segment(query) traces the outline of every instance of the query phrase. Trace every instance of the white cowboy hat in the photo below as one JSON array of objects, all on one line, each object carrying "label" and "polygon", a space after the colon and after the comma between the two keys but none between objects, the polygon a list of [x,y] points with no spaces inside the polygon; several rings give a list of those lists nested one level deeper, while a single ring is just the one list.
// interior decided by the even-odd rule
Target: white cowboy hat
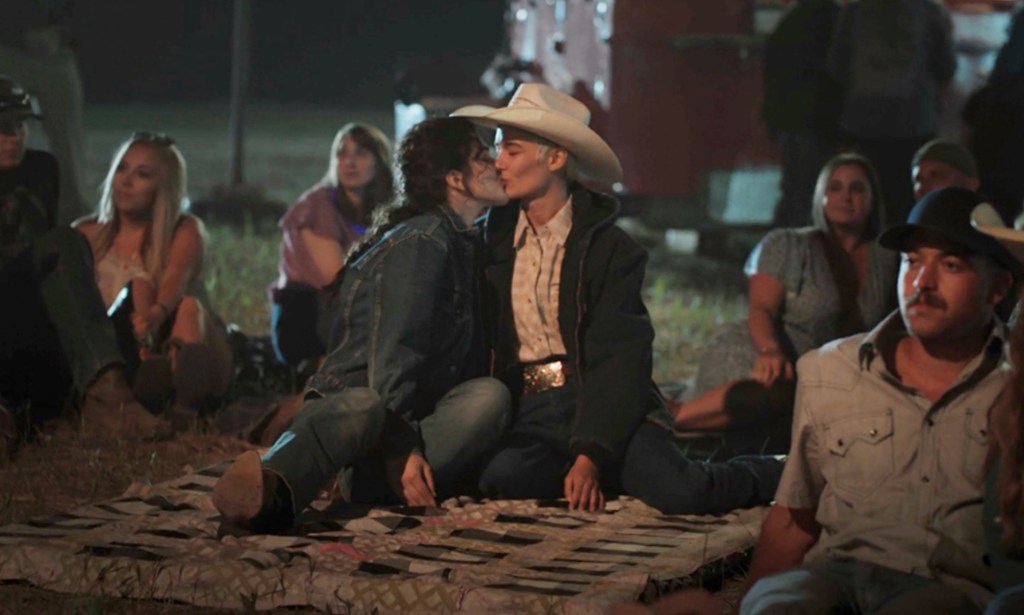
[{"label": "white cowboy hat", "polygon": [[996,209],[990,203],[981,203],[972,210],[971,217],[971,225],[979,231],[996,238],[1011,255],[1024,265],[1024,231],[1019,228],[1024,220],[1018,219],[1016,224],[1017,228],[1010,228],[1006,226]]},{"label": "white cowboy hat", "polygon": [[491,128],[506,126],[518,128],[541,137],[563,147],[576,157],[581,173],[600,182],[613,183],[622,178],[622,167],[617,157],[610,147],[589,125],[591,113],[582,102],[545,84],[533,83],[523,83],[517,89],[506,107],[495,108],[483,105],[471,105],[460,108],[452,113],[452,117],[464,117],[478,124]]}]

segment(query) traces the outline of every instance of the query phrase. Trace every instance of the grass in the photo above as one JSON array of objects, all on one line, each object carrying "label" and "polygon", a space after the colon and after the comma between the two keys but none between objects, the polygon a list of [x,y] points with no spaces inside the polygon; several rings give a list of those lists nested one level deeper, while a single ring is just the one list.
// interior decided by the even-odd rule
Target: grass
[{"label": "grass", "polygon": [[242,228],[225,225],[210,225],[208,229],[210,243],[206,263],[205,279],[214,307],[226,322],[236,324],[244,333],[262,335],[270,332],[269,314],[270,306],[266,288],[277,276],[278,257],[281,239],[279,233],[265,230],[257,232],[251,223]]}]

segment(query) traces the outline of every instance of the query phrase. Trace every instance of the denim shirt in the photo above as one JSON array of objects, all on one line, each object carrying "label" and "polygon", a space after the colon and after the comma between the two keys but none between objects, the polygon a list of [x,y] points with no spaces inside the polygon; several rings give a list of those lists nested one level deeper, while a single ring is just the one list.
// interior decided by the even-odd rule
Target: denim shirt
[{"label": "denim shirt", "polygon": [[478,313],[478,255],[479,231],[468,226],[445,204],[433,212],[417,216],[398,224],[347,268],[339,293],[329,306],[333,320],[325,363],[307,384],[305,395],[328,396],[350,386],[371,387],[380,395],[388,412],[382,446],[387,455],[403,454],[422,446],[417,422],[431,413],[442,396],[459,383],[485,374],[486,370]]}]

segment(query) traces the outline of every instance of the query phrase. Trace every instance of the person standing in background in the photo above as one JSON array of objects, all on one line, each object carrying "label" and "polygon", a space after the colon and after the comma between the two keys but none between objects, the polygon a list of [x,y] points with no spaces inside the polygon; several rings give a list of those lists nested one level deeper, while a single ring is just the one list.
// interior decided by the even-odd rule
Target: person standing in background
[{"label": "person standing in background", "polygon": [[952,22],[947,10],[933,0],[861,0],[846,5],[839,14],[827,60],[829,73],[845,87],[840,126],[851,137],[855,150],[869,159],[878,172],[887,209],[886,225],[904,221],[914,201],[912,186],[906,174],[915,152],[936,135],[944,90],[957,70],[952,41]]},{"label": "person standing in background", "polygon": [[75,5],[74,0],[21,0],[4,9],[0,23],[0,73],[10,76],[37,97],[46,121],[43,127],[51,151],[59,163],[60,223],[67,224],[89,211],[89,199],[84,195],[85,140],[82,84],[75,51],[71,43],[68,22]]},{"label": "person standing in background", "polygon": [[764,64],[764,95],[761,117],[769,133],[778,144],[782,155],[781,196],[774,215],[773,227],[804,227],[811,222],[807,205],[811,200],[818,172],[836,151],[839,134],[839,116],[842,99],[842,88],[827,72],[825,62],[835,21],[840,9],[834,0],[800,0],[782,19],[766,41]]}]

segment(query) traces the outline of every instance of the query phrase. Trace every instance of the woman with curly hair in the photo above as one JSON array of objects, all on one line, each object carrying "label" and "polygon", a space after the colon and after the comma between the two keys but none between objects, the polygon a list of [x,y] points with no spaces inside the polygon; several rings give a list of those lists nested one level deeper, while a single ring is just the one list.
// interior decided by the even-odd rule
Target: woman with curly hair
[{"label": "woman with curly hair", "polygon": [[478,303],[478,233],[473,223],[487,208],[508,202],[489,150],[469,121],[457,118],[434,118],[414,126],[400,144],[397,160],[401,178],[401,194],[396,202],[379,210],[364,240],[350,250],[345,263],[330,286],[332,325],[327,358],[303,390],[304,403],[289,430],[282,434],[262,461],[255,451],[241,455],[217,483],[212,497],[223,518],[222,531],[275,532],[287,529],[327,482],[344,469],[352,469],[352,497],[357,500],[400,500],[409,505],[435,505],[439,496],[455,494],[465,476],[502,433],[510,414],[510,394],[500,382],[487,376]]},{"label": "woman with curly hair", "polygon": [[393,199],[393,177],[390,165],[391,149],[388,139],[378,128],[351,122],[339,130],[332,144],[326,173],[318,183],[302,194],[278,222],[283,234],[278,278],[270,289],[272,309],[272,341],[279,360],[290,365],[299,365],[302,361],[322,358],[326,349],[326,322],[322,322],[323,306],[322,288],[334,278],[352,245],[357,242],[371,224],[374,212]]}]

